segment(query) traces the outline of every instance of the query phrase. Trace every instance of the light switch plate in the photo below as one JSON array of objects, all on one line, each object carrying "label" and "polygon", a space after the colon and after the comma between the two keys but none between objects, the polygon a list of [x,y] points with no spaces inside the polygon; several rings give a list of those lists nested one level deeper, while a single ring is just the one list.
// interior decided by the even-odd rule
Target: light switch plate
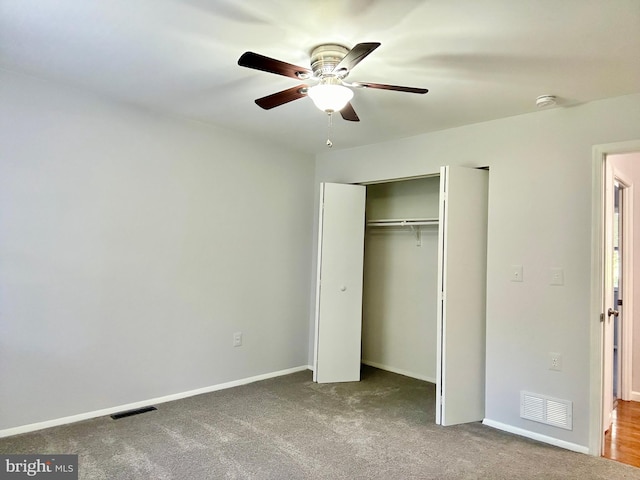
[{"label": "light switch plate", "polygon": [[523,282],[523,266],[521,265],[511,265],[510,270],[510,280],[513,282]]},{"label": "light switch plate", "polygon": [[550,285],[555,286],[560,286],[564,285],[564,272],[563,268],[551,268],[550,271]]}]

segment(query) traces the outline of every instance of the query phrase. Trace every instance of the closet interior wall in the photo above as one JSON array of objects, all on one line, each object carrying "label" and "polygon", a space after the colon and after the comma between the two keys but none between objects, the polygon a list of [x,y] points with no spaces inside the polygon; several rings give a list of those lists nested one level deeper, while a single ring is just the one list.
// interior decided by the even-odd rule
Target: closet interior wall
[{"label": "closet interior wall", "polygon": [[[438,225],[416,226],[367,226],[365,240],[363,298],[362,363],[386,370],[435,383],[436,373],[436,345],[438,246]],[[367,185],[366,214],[367,224],[381,220],[438,219],[440,176]]]}]

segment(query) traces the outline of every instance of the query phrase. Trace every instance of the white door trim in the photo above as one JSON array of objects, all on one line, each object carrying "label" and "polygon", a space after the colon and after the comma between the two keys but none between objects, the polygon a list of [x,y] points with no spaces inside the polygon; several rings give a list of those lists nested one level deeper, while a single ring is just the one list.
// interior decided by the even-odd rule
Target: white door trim
[{"label": "white door trim", "polygon": [[603,371],[602,367],[603,357],[603,335],[600,314],[604,312],[603,300],[604,296],[603,262],[604,252],[604,169],[606,156],[611,154],[630,153],[640,151],[640,139],[631,141],[598,145],[594,146],[592,150],[592,230],[591,286],[590,327],[590,384],[589,446],[589,453],[600,457],[603,443],[602,433]]},{"label": "white door trim", "polygon": [[623,303],[622,307],[623,319],[621,327],[622,337],[622,353],[621,358],[622,366],[621,389],[622,399],[626,401],[632,400],[632,377],[633,355],[633,326],[631,322],[634,317],[634,247],[634,194],[635,190],[633,182],[626,187],[623,197],[624,204],[623,221],[624,234],[623,239]]}]

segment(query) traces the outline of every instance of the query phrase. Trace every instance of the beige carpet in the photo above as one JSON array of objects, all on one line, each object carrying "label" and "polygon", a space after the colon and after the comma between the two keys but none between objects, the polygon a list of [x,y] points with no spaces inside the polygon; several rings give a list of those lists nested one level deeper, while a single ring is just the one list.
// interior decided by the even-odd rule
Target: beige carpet
[{"label": "beige carpet", "polygon": [[0,453],[79,453],[80,478],[90,480],[164,479],[187,480],[220,479],[578,479],[640,479],[640,470],[612,461],[567,451],[498,431],[480,424],[444,427],[434,425],[434,385],[379,370],[363,367],[363,382],[327,385],[314,384],[308,371],[156,406],[159,410],[117,420],[105,417],[0,440]]}]

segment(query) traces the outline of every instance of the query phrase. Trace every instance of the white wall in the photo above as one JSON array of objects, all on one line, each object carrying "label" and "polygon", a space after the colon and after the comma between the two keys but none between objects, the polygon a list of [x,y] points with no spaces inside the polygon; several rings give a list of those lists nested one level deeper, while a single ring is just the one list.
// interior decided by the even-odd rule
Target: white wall
[{"label": "white wall", "polygon": [[[487,308],[487,341],[486,418],[492,422],[586,448],[589,444],[590,321],[599,321],[590,318],[592,146],[640,138],[640,95],[631,95],[567,108],[560,108],[432,133],[388,143],[321,154],[316,159],[316,181],[361,182],[434,173],[440,165],[490,166]],[[573,401],[573,431],[568,431],[521,419],[519,415],[519,397],[521,389]],[[564,267],[566,285],[559,287],[549,285],[551,267]],[[563,356],[563,371],[557,372],[548,369],[548,352],[560,352]],[[516,284],[509,279],[510,264],[524,265],[524,281]]]},{"label": "white wall", "polygon": [[631,321],[633,333],[632,336],[633,342],[632,353],[632,390],[634,399],[640,399],[640,311],[636,309],[640,308],[640,152],[636,153],[612,155],[608,158],[616,168],[628,179],[633,183],[634,189],[633,208],[634,218],[633,223],[634,229],[633,238],[634,242],[633,249],[634,253],[633,260],[633,269],[635,281],[633,285],[633,303],[636,307],[634,318],[630,319],[623,318],[623,323]]},{"label": "white wall", "polygon": [[[307,348],[313,205],[313,159],[253,140],[227,130],[163,116],[111,102],[78,90],[0,71],[0,397],[0,430],[50,420],[196,389],[307,364]],[[244,332],[244,346],[232,348],[232,333]]]}]

